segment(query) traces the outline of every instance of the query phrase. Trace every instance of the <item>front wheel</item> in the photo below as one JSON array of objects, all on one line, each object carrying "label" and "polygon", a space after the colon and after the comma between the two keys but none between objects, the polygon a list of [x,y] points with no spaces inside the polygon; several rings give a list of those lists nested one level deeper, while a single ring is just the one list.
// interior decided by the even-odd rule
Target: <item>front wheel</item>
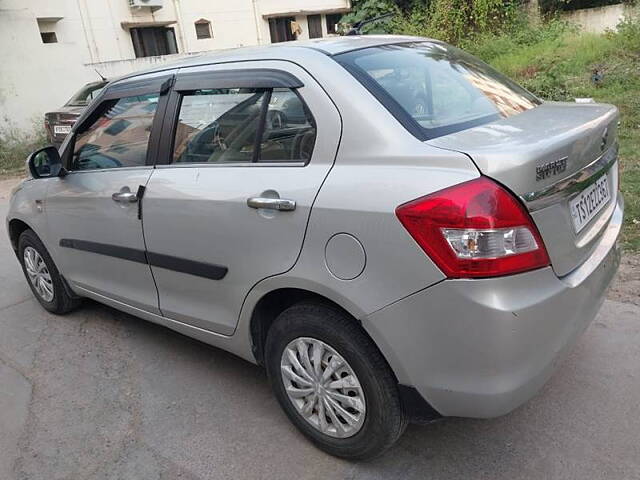
[{"label": "front wheel", "polygon": [[269,330],[266,346],[266,366],[274,392],[282,408],[297,428],[322,450],[336,456],[355,460],[375,457],[391,447],[404,431],[407,422],[402,408],[394,376],[386,362],[372,341],[348,315],[335,307],[318,303],[304,302],[293,306],[281,313]]},{"label": "front wheel", "polygon": [[31,230],[25,230],[18,239],[18,255],[24,274],[35,297],[44,308],[50,312],[58,314],[66,313],[76,308],[80,303],[80,299],[73,297],[67,292],[61,275],[44,245],[37,235]]}]

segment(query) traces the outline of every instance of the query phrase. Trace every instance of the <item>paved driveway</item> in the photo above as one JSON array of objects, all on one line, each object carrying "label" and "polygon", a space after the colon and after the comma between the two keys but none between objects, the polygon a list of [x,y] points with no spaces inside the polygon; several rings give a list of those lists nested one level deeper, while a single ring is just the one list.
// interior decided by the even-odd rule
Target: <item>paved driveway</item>
[{"label": "paved driveway", "polygon": [[[354,464],[332,458],[313,448],[289,423],[271,395],[263,370],[230,355],[166,329],[92,302],[68,316],[58,317],[45,313],[33,299],[3,231],[0,238],[0,479],[123,479],[127,480],[176,479],[428,479],[531,479],[535,478],[616,479],[640,478],[640,306],[608,301],[577,347],[538,396],[508,416],[492,420],[448,419],[428,427],[410,426],[398,445],[385,456],[370,463]],[[0,198],[0,214],[4,220],[7,199]]]}]

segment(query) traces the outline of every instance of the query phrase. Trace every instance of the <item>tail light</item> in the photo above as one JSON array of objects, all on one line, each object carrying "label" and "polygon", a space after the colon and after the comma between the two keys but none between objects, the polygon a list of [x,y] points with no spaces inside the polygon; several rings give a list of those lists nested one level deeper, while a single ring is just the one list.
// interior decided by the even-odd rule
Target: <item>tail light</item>
[{"label": "tail light", "polygon": [[530,216],[521,203],[502,187],[485,177],[480,178],[448,188],[399,206],[396,210],[396,215],[412,237],[446,275],[451,278],[467,278],[490,277],[517,273],[535,269],[549,265],[549,258],[541,237]]}]

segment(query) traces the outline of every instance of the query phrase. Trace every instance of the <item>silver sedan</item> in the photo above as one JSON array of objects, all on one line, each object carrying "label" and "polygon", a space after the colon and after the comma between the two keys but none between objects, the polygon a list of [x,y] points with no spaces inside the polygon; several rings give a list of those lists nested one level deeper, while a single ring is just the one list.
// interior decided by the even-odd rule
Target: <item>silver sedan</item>
[{"label": "silver sedan", "polygon": [[266,369],[278,401],[292,422],[319,448],[343,458],[362,459],[381,454],[397,440],[409,422],[429,423],[444,416],[491,417],[505,414],[530,398],[547,380],[558,361],[595,316],[618,265],[617,242],[624,208],[618,189],[617,140],[618,109],[609,105],[544,102],[469,54],[437,41],[414,37],[356,36],[242,49],[201,56],[109,82],[76,123],[60,150],[45,148],[29,156],[31,177],[14,190],[7,222],[10,239],[34,294],[45,309],[58,314],[69,312],[88,297],[231,352]]}]

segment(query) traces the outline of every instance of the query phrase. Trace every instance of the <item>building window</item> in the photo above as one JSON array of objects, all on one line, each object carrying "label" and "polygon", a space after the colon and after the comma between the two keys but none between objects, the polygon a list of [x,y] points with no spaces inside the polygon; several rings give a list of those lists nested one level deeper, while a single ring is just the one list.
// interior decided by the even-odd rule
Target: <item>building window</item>
[{"label": "building window", "polygon": [[207,39],[212,38],[212,34],[211,23],[207,20],[201,19],[195,22],[195,27],[196,35],[197,39]]},{"label": "building window", "polygon": [[41,33],[42,42],[46,44],[49,43],[56,43],[58,42],[57,37],[55,32],[41,32],[40,35]]},{"label": "building window", "polygon": [[134,48],[135,54],[137,58],[144,57],[174,54],[178,52],[174,29],[167,27],[139,27],[137,28],[131,28],[130,31]]},{"label": "building window", "polygon": [[327,14],[326,16],[327,32],[329,34],[336,34],[338,33],[337,28],[339,22],[342,16],[342,14]]},{"label": "building window", "polygon": [[307,18],[308,28],[309,34],[309,38],[322,38],[322,28],[321,15],[308,15]]},{"label": "building window", "polygon": [[44,17],[42,18],[37,18],[38,27],[41,37],[42,42],[46,44],[54,43],[58,43],[58,39],[57,37],[56,30],[57,22],[63,17]]},{"label": "building window", "polygon": [[295,17],[278,17],[276,18],[270,18],[269,23],[271,42],[274,43],[296,40],[296,36],[293,32],[292,23],[295,24]]}]

